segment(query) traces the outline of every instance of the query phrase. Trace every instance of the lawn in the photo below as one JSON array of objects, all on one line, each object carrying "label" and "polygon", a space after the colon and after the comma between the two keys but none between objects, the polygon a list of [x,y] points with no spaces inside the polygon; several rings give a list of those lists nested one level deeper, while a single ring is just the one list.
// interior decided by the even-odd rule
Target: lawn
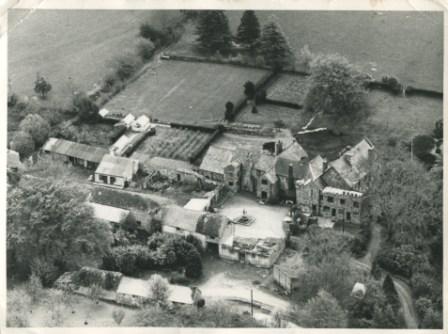
[{"label": "lawn", "polygon": [[[296,109],[280,106],[269,104],[261,104],[257,106],[258,112],[254,114],[251,107],[249,106],[244,107],[238,114],[235,120],[236,122],[257,124],[259,125],[271,127],[289,127],[298,124],[302,126],[309,122],[310,116],[305,113],[303,109]],[[282,125],[277,121],[281,121]]]},{"label": "lawn", "polygon": [[53,103],[59,106],[68,104],[74,90],[89,91],[99,83],[110,68],[115,58],[130,50],[134,49],[137,38],[140,23],[147,21],[158,25],[161,16],[157,11],[101,10],[35,10],[13,9],[8,12],[8,65],[11,88],[13,92],[30,96],[35,94],[33,90],[36,73],[43,75],[52,85],[48,103]]},{"label": "lawn", "polygon": [[308,90],[308,77],[304,76],[288,74],[283,74],[267,89],[267,97],[272,100],[283,101],[291,103],[295,103],[300,105],[304,105],[304,101]]},{"label": "lawn", "polygon": [[167,61],[161,60],[156,67],[150,69],[137,80],[131,84],[123,91],[111,100],[105,107],[112,112],[138,115],[145,114],[161,121],[206,124],[216,123],[224,119],[225,103],[231,100],[234,104],[243,97],[243,86],[246,81],[258,82],[268,71],[227,65],[197,63],[178,61]]},{"label": "lawn", "polygon": [[147,138],[144,142],[140,144],[136,151],[134,152],[133,157],[138,159],[142,162],[156,156],[187,161],[196,155],[201,146],[209,141],[212,133],[197,130],[162,127],[156,127],[156,134]]}]

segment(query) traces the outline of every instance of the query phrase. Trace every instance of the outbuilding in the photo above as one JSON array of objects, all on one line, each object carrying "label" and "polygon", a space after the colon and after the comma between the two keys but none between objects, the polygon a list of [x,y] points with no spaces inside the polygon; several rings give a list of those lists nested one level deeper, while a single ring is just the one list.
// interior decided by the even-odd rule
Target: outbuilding
[{"label": "outbuilding", "polygon": [[113,187],[122,188],[126,187],[132,180],[139,168],[139,161],[137,160],[123,157],[119,157],[109,154],[104,156],[95,172],[95,176],[94,181],[96,183]]}]

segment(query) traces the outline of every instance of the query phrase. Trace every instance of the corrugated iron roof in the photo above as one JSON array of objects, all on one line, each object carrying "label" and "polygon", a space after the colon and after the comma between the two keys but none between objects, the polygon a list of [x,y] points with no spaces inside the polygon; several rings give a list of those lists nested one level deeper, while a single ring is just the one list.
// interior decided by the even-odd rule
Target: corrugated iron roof
[{"label": "corrugated iron roof", "polygon": [[96,203],[88,203],[89,206],[93,208],[94,217],[97,219],[115,223],[120,223],[124,221],[128,216],[130,212],[131,211],[127,210],[106,205],[104,205]]},{"label": "corrugated iron roof", "polygon": [[44,151],[63,155],[80,159],[92,162],[99,163],[104,155],[108,153],[108,150],[104,148],[83,144],[56,138],[49,138],[47,142],[44,144],[43,149]]}]

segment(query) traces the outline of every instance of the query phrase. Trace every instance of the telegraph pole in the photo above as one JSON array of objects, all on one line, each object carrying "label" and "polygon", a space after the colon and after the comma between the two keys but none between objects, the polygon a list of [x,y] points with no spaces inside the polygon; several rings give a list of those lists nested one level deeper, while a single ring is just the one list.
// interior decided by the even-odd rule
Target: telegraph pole
[{"label": "telegraph pole", "polygon": [[251,291],[251,315],[253,318],[253,289],[249,290]]}]

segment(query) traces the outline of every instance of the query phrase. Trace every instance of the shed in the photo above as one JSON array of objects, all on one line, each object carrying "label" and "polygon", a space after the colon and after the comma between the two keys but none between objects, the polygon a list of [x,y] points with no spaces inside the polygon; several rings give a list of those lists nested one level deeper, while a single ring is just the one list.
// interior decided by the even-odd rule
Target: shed
[{"label": "shed", "polygon": [[110,155],[109,154],[104,156],[95,172],[95,182],[100,184],[107,185],[120,188],[124,188],[133,178],[137,172],[139,168],[139,164],[138,160]]},{"label": "shed", "polygon": [[88,145],[52,137],[47,140],[42,149],[43,152],[51,154],[54,157],[60,157],[65,160],[72,162],[73,164],[80,165],[87,168],[93,168],[97,166],[108,152],[105,148]]}]

